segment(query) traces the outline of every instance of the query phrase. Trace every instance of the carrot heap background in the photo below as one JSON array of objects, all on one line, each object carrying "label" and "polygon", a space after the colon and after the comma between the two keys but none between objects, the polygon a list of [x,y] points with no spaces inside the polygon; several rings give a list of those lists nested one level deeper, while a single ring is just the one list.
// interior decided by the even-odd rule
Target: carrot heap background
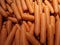
[{"label": "carrot heap background", "polygon": [[60,45],[60,0],[0,0],[0,45]]}]

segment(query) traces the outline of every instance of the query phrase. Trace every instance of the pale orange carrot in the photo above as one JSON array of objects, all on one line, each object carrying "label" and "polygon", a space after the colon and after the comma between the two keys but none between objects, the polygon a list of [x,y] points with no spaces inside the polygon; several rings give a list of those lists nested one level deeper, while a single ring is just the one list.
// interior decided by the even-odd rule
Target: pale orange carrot
[{"label": "pale orange carrot", "polygon": [[38,7],[36,0],[35,3],[35,13],[34,11],[35,17],[35,32],[36,36],[38,36],[40,32],[40,18],[39,9],[39,5]]}]

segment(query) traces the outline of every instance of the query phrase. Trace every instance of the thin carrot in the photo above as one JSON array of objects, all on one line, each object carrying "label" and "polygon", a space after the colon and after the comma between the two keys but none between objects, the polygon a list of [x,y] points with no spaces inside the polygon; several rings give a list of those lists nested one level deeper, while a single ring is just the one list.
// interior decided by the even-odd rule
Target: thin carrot
[{"label": "thin carrot", "polygon": [[15,14],[17,19],[20,20],[21,20],[21,16],[17,7],[15,3],[12,3],[11,6],[14,12],[14,14]]},{"label": "thin carrot", "polygon": [[27,22],[30,28],[32,26],[32,22],[29,21]]},{"label": "thin carrot", "polygon": [[12,3],[12,0],[6,0],[7,3],[10,4]]},{"label": "thin carrot", "polygon": [[35,16],[35,32],[36,36],[38,36],[40,32],[40,16],[39,11],[39,7],[36,2],[35,0],[35,14],[34,12]]},{"label": "thin carrot", "polygon": [[41,16],[41,28],[40,37],[40,41],[42,44],[45,43],[46,39],[46,17],[44,12]]}]

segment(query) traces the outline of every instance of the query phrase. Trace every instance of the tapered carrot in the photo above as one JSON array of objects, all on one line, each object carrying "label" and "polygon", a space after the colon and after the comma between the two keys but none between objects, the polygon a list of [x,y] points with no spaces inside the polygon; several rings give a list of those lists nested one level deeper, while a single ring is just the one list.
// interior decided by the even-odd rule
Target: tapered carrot
[{"label": "tapered carrot", "polygon": [[33,23],[30,28],[30,34],[33,35],[34,35],[34,23]]},{"label": "tapered carrot", "polygon": [[10,13],[13,13],[13,11],[10,5],[8,4],[6,4],[7,8]]},{"label": "tapered carrot", "polygon": [[6,25],[4,25],[2,26],[1,37],[1,44],[4,45],[4,43],[7,38],[8,33],[7,32]]},{"label": "tapered carrot", "polygon": [[8,19],[15,23],[19,22],[18,21],[16,18],[12,17],[8,17]]},{"label": "tapered carrot", "polygon": [[35,37],[29,33],[27,32],[26,31],[26,36],[28,41],[32,44],[35,45],[41,45],[37,40],[36,38],[35,40]]},{"label": "tapered carrot", "polygon": [[55,45],[60,45],[60,21],[59,19],[56,23],[56,28],[55,39]]},{"label": "tapered carrot", "polygon": [[25,31],[26,33],[26,29],[24,24],[22,24],[21,27],[21,34],[20,41],[20,45],[27,45],[27,41]]},{"label": "tapered carrot", "polygon": [[46,17],[44,12],[41,16],[41,28],[40,37],[40,41],[42,44],[45,43],[46,39]]},{"label": "tapered carrot", "polygon": [[6,5],[6,4],[5,0],[0,0],[0,3],[4,10],[7,10]]},{"label": "tapered carrot", "polygon": [[12,44],[12,45],[16,45],[16,44],[15,40],[16,42],[15,38]]},{"label": "tapered carrot", "polygon": [[34,11],[32,6],[29,0],[25,0],[30,13],[33,13]]},{"label": "tapered carrot", "polygon": [[21,2],[22,7],[24,11],[28,10],[25,0],[20,0]]},{"label": "tapered carrot", "polygon": [[37,0],[38,2],[40,14],[42,14],[43,11],[42,6],[42,0]]},{"label": "tapered carrot", "polygon": [[26,28],[26,31],[29,32],[30,31],[29,24],[28,26],[27,22],[23,21],[24,24]]},{"label": "tapered carrot", "polygon": [[53,1],[53,5],[55,13],[58,13],[58,0],[53,0],[52,3]]},{"label": "tapered carrot", "polygon": [[20,45],[20,30],[18,28],[16,32],[15,39],[16,45]]},{"label": "tapered carrot", "polygon": [[32,26],[32,22],[29,21],[27,22],[30,28]]},{"label": "tapered carrot", "polygon": [[17,7],[15,3],[12,3],[11,6],[14,12],[14,14],[15,14],[17,19],[20,20],[21,20],[21,16]]},{"label": "tapered carrot", "polygon": [[36,36],[38,36],[40,32],[40,16],[39,11],[39,7],[36,2],[35,0],[35,14],[34,12],[35,16],[35,32]]},{"label": "tapered carrot", "polygon": [[12,3],[12,0],[6,0],[7,3],[10,4]]},{"label": "tapered carrot", "polygon": [[[21,0],[16,0],[17,8],[18,6],[19,11],[21,14],[22,16],[23,10],[21,3]],[[25,8],[25,7],[24,6],[24,8]]]},{"label": "tapered carrot", "polygon": [[22,19],[25,20],[34,21],[34,16],[33,15],[25,14],[25,12],[22,16]]},{"label": "tapered carrot", "polygon": [[8,20],[6,24],[6,26],[8,34],[9,35],[11,31],[12,27],[12,21]]},{"label": "tapered carrot", "polygon": [[2,28],[2,15],[0,13],[0,32]]},{"label": "tapered carrot", "polygon": [[11,32],[7,38],[4,44],[5,45],[11,45],[12,42],[15,34],[16,32],[17,27],[15,26],[18,24],[14,25],[14,27],[13,27]]},{"label": "tapered carrot", "polygon": [[0,13],[3,15],[1,16],[7,17],[8,16],[5,10],[0,6]]},{"label": "tapered carrot", "polygon": [[47,32],[47,39],[48,43],[47,41],[48,45],[54,45],[54,36],[53,32],[52,25],[49,24]]},{"label": "tapered carrot", "polygon": [[51,20],[50,24],[51,23],[53,30],[54,35],[55,33],[55,17],[54,16],[50,16],[50,22]]},{"label": "tapered carrot", "polygon": [[54,14],[54,10],[52,6],[48,0],[43,1],[45,2],[45,3],[48,7],[52,14],[53,12]]},{"label": "tapered carrot", "polygon": [[50,23],[50,12],[48,6],[45,5],[44,10],[44,14],[45,12],[47,23],[47,27]]}]

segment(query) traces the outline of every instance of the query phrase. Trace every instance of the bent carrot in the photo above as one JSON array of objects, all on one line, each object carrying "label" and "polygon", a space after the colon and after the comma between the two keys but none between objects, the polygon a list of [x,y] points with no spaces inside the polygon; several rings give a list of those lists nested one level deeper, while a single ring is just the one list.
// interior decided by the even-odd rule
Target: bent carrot
[{"label": "bent carrot", "polygon": [[34,12],[35,16],[35,32],[36,36],[38,36],[40,32],[40,16],[39,11],[39,7],[36,2],[35,0],[35,14]]},{"label": "bent carrot", "polygon": [[46,39],[46,17],[44,12],[41,16],[41,28],[40,37],[40,41],[42,44],[45,43]]},{"label": "bent carrot", "polygon": [[20,20],[21,20],[21,16],[17,7],[15,3],[12,3],[11,6],[14,12],[14,14],[15,14],[17,19]]}]

